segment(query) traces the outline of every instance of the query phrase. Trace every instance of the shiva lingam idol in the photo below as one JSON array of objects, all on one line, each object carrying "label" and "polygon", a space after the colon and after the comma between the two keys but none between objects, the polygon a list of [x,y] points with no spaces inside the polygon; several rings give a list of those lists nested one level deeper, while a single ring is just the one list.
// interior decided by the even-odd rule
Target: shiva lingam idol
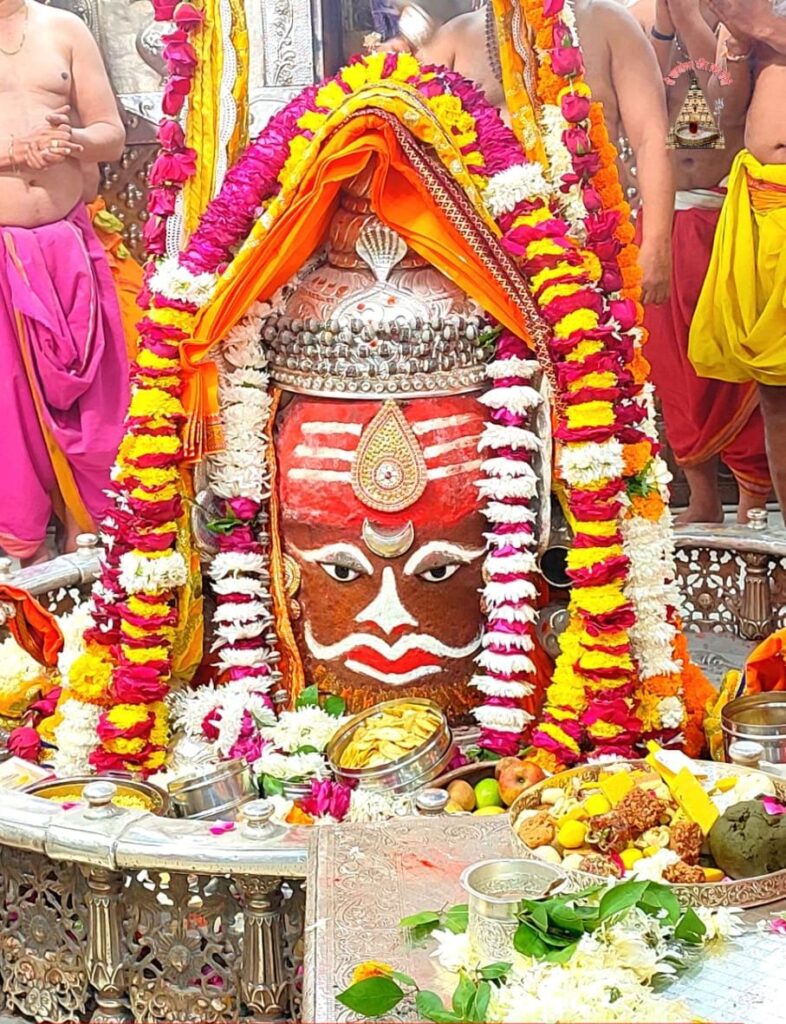
[{"label": "shiva lingam idol", "polygon": [[485,520],[480,510],[478,443],[486,415],[476,395],[485,387],[487,352],[483,312],[459,289],[416,254],[372,213],[367,193],[372,174],[368,170],[343,190],[328,235],[326,259],[291,286],[262,328],[274,383],[285,393],[278,416],[275,439],[282,538],[290,616],[306,679],[345,697],[352,712],[395,697],[425,697],[437,702],[457,720],[478,701],[469,685],[482,637],[481,591]]}]

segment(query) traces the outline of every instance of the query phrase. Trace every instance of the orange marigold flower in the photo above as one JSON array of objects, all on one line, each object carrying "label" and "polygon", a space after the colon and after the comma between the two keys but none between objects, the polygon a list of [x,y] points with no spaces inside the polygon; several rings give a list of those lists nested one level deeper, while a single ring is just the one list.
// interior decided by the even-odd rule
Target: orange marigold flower
[{"label": "orange marigold flower", "polygon": [[389,977],[393,972],[393,967],[385,963],[376,961],[369,960],[360,964],[354,969],[351,980],[353,985],[375,977]]},{"label": "orange marigold flower", "polygon": [[653,522],[657,522],[663,514],[665,506],[663,500],[658,493],[651,493],[645,497],[639,496],[635,496],[632,500],[632,508],[633,514]]},{"label": "orange marigold flower", "polygon": [[650,373],[650,364],[641,352],[637,349],[629,366],[631,372],[636,383],[641,384],[645,383],[649,379]]},{"label": "orange marigold flower", "polygon": [[626,476],[635,476],[642,471],[652,457],[652,446],[650,441],[644,441],[636,443],[625,445],[623,451],[624,466],[625,468],[624,472]]}]

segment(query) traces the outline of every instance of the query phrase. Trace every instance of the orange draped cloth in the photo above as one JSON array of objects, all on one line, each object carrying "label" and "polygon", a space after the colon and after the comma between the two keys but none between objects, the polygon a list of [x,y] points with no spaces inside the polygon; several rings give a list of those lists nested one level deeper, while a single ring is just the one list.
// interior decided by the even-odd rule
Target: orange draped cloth
[{"label": "orange draped cloth", "polygon": [[214,346],[240,321],[254,302],[266,300],[289,281],[321,244],[330,223],[341,185],[361,172],[372,158],[377,160],[370,201],[380,219],[399,234],[409,246],[474,299],[489,314],[526,341],[530,335],[523,312],[500,283],[490,275],[466,235],[449,218],[438,197],[428,190],[416,169],[408,161],[390,124],[372,113],[345,123],[325,142],[314,165],[304,175],[287,208],[258,246],[245,246],[219,284],[212,302],[198,315],[194,339],[183,342],[181,351],[186,385],[183,400],[190,419],[184,440],[187,454],[195,460],[210,450],[211,426],[218,418],[216,367],[206,363]]},{"label": "orange draped cloth", "polygon": [[770,635],[757,647],[749,657],[745,667],[745,694],[751,694],[775,691],[786,691],[786,629],[782,629]]},{"label": "orange draped cloth", "polygon": [[104,200],[100,197],[88,206],[88,214],[96,234],[106,253],[118,299],[129,361],[133,361],[137,354],[137,324],[141,315],[137,300],[143,285],[143,270],[127,249],[121,232],[122,226],[121,222],[107,211]]},{"label": "orange draped cloth", "polygon": [[16,642],[38,663],[48,668],[54,667],[57,663],[58,656],[63,647],[64,639],[56,618],[25,591],[8,585],[0,585],[0,601],[13,605],[16,614],[8,620],[7,625]]}]

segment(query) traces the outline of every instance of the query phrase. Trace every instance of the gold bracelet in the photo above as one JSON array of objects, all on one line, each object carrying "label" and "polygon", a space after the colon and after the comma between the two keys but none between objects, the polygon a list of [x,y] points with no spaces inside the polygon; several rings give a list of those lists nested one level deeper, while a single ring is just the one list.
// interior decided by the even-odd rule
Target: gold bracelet
[{"label": "gold bracelet", "polygon": [[725,55],[728,62],[735,63],[741,63],[749,60],[753,56],[753,52],[751,49],[746,53],[739,55],[732,55],[727,50]]}]

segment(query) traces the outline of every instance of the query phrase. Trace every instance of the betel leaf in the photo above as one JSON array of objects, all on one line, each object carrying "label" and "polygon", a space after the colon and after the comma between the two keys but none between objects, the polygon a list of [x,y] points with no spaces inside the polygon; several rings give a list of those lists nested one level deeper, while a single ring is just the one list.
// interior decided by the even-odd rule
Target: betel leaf
[{"label": "betel leaf", "polygon": [[514,949],[522,955],[537,958],[542,958],[548,950],[548,947],[544,941],[541,934],[533,927],[525,922],[520,922],[518,927],[514,936]]},{"label": "betel leaf", "polygon": [[401,972],[393,971],[389,976],[400,985],[401,985],[413,988],[417,988],[417,982],[411,977]]},{"label": "betel leaf", "polygon": [[450,1011],[446,1010],[442,1001],[436,993],[429,991],[418,991],[416,998],[416,1009],[421,1018],[439,1024],[453,1024],[453,1022],[460,1022],[460,1018]]},{"label": "betel leaf", "polygon": [[409,930],[423,925],[432,924],[436,927],[440,921],[440,913],[432,911],[424,911],[399,920],[399,927]]},{"label": "betel leaf", "polygon": [[391,1011],[403,999],[405,994],[398,984],[389,977],[385,976],[378,976],[365,979],[355,984],[337,996],[337,1001],[352,1011],[365,1017],[379,1017]]},{"label": "betel leaf", "polygon": [[544,904],[550,923],[562,931],[580,935],[585,931],[585,920],[592,920],[596,915],[589,918],[583,918],[577,913],[576,908],[554,900],[552,904]]},{"label": "betel leaf", "polygon": [[638,882],[630,881],[621,883],[606,891],[601,899],[599,908],[598,923],[602,923],[610,917],[635,906],[650,884],[648,881]]},{"label": "betel leaf", "polygon": [[525,911],[528,923],[532,924],[539,930],[543,932],[547,931],[549,927],[549,914],[545,903],[528,900],[523,900],[522,905]]},{"label": "betel leaf", "polygon": [[282,781],[269,775],[263,775],[261,780],[262,784],[262,790],[265,797],[269,798],[275,796],[279,796],[283,794],[284,785]]},{"label": "betel leaf", "polygon": [[491,997],[491,987],[488,981],[482,979],[477,986],[475,993],[469,1008],[469,1020],[478,1024],[485,1024]]},{"label": "betel leaf", "polygon": [[674,937],[678,940],[690,944],[697,945],[701,944],[706,933],[706,926],[691,907],[685,913],[675,928]]},{"label": "betel leaf", "polygon": [[571,959],[579,943],[575,941],[559,949],[551,949],[544,954],[543,959],[552,963],[564,963]]},{"label": "betel leaf", "polygon": [[480,969],[478,973],[481,979],[490,981],[497,980],[501,980],[505,978],[512,968],[512,963],[508,962],[495,962]]},{"label": "betel leaf", "polygon": [[666,918],[671,924],[675,924],[679,921],[682,911],[680,904],[670,887],[657,883],[651,883],[639,901],[639,907],[652,916],[659,916],[661,911],[665,911]]},{"label": "betel leaf", "polygon": [[442,921],[442,925],[454,934],[463,934],[468,929],[468,922],[469,910],[468,905],[458,905],[451,908],[446,912]]},{"label": "betel leaf", "polygon": [[346,702],[340,696],[332,695],[327,697],[324,703],[324,711],[329,715],[333,717],[339,718],[343,716],[346,709]]},{"label": "betel leaf", "polygon": [[462,1022],[470,1020],[470,1010],[475,998],[477,986],[469,977],[466,973],[462,971],[457,985],[452,998],[452,1010]]},{"label": "betel leaf", "polygon": [[319,702],[319,693],[317,685],[311,685],[303,690],[298,697],[296,701],[296,708],[299,709],[306,707],[318,706]]}]

